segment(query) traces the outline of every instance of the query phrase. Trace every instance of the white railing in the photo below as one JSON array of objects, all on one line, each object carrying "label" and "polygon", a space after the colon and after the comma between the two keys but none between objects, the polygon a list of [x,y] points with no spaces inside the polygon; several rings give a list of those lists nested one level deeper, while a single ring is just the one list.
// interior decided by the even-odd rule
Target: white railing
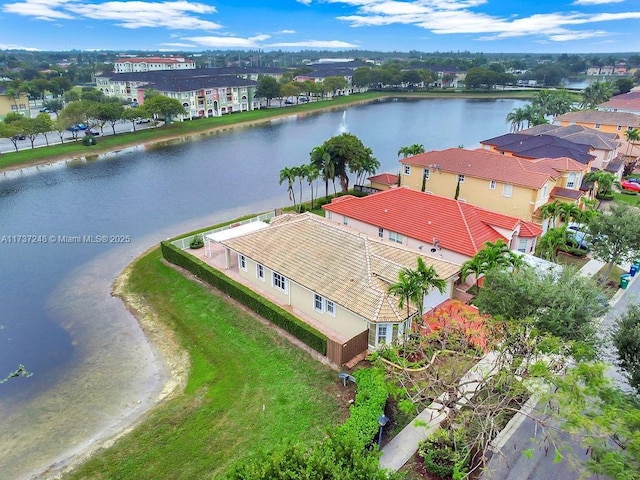
[{"label": "white railing", "polygon": [[183,237],[173,241],[172,244],[183,250],[188,249],[195,235],[201,235],[204,240],[207,235],[230,229],[242,225],[259,221],[267,222],[276,215],[274,211],[272,212],[265,213],[249,219],[244,220],[203,232]]}]

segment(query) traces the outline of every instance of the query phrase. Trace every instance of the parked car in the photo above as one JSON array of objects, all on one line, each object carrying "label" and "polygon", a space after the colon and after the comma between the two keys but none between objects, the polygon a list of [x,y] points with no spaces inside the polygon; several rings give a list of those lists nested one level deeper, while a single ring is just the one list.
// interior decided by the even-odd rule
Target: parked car
[{"label": "parked car", "polygon": [[637,192],[640,192],[640,183],[633,182],[628,180],[623,180],[620,184],[622,189],[625,190],[629,190]]},{"label": "parked car", "polygon": [[567,227],[567,234],[570,240],[572,240],[578,248],[585,250],[589,250],[591,242],[591,236],[583,230],[582,231],[583,226],[579,224],[568,224]]},{"label": "parked car", "polygon": [[629,177],[625,179],[626,181],[634,183],[640,183],[640,177]]},{"label": "parked car", "polygon": [[92,129],[90,130],[85,131],[85,134],[90,134],[94,136],[99,136],[100,134],[100,132],[98,130]]},{"label": "parked car", "polygon": [[299,100],[299,102],[304,103],[309,102],[309,99],[306,97],[300,97]]},{"label": "parked car", "polygon": [[40,113],[50,113],[50,109],[46,107],[44,107],[39,110]]},{"label": "parked car", "polygon": [[75,132],[87,130],[89,128],[84,124],[76,124],[66,129],[69,131]]},{"label": "parked car", "polygon": [[151,121],[151,119],[147,118],[139,118],[135,120],[136,125],[137,124],[143,124],[150,123]]},{"label": "parked car", "polygon": [[23,134],[17,134],[12,136],[12,140],[16,141],[19,140],[25,140],[26,138],[27,137]]},{"label": "parked car", "polygon": [[292,101],[287,99],[287,100],[284,101],[284,104],[287,105],[292,105],[295,103]]}]

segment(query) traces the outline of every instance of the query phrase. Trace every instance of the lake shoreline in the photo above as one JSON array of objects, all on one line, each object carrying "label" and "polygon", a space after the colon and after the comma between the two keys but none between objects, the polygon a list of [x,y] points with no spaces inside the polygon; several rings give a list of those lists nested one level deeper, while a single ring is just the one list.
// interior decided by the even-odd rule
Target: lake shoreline
[{"label": "lake shoreline", "polygon": [[[305,116],[332,110],[350,107],[356,105],[370,103],[394,97],[401,98],[427,99],[431,98],[438,99],[448,98],[455,99],[480,99],[494,100],[505,98],[511,98],[524,99],[521,91],[492,93],[445,93],[429,92],[424,94],[420,93],[383,93],[378,96],[365,99],[355,99],[338,105],[334,104],[325,105],[311,110],[278,113],[258,120],[239,120],[235,123],[227,124],[187,133],[161,135],[152,140],[136,140],[110,148],[97,148],[89,153],[79,155],[59,154],[6,166],[0,166],[0,173],[16,171],[31,167],[45,165],[51,165],[62,162],[77,160],[85,160],[89,157],[100,156],[118,152],[132,147],[170,142],[183,138],[195,139],[199,137],[230,129],[252,127],[271,122],[271,121],[292,116]],[[531,95],[536,92],[525,91]]]}]

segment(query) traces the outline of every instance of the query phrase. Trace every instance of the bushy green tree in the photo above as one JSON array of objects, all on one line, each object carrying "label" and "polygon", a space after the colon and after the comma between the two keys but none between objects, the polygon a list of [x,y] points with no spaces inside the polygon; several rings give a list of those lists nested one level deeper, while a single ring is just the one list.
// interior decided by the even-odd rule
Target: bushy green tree
[{"label": "bushy green tree", "polygon": [[157,95],[145,100],[143,107],[142,108],[147,114],[148,117],[157,116],[164,119],[167,124],[171,123],[171,118],[177,115],[185,115],[187,113],[179,100],[161,95]]},{"label": "bushy green tree", "polygon": [[588,225],[588,231],[592,238],[591,252],[594,257],[608,264],[600,279],[600,284],[605,282],[614,265],[634,260],[640,256],[640,216],[637,209],[623,204],[612,204],[609,211],[601,214],[591,219]]},{"label": "bushy green tree", "polygon": [[528,266],[510,272],[498,269],[492,269],[486,273],[483,286],[474,302],[481,312],[511,320],[531,319],[541,335],[552,335],[569,342],[578,342],[579,346],[594,346],[596,329],[593,321],[607,311],[607,306],[602,304],[600,291],[592,279],[579,275],[574,269],[566,267],[560,271],[542,272]]},{"label": "bushy green tree", "polygon": [[612,335],[612,341],[617,350],[618,364],[626,374],[630,385],[640,394],[640,305],[633,303],[622,316],[617,319]]}]

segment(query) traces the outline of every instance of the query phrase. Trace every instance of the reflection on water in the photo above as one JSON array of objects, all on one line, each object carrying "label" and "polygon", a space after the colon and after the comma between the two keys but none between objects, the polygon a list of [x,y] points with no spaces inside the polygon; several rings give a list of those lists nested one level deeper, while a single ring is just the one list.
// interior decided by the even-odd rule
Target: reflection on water
[{"label": "reflection on water", "polygon": [[398,171],[397,150],[403,146],[421,142],[427,150],[460,145],[475,147],[481,140],[507,132],[506,113],[525,103],[518,100],[472,102],[460,99],[378,102],[320,114],[297,116],[257,127],[230,129],[221,133],[126,149],[93,160],[81,159],[28,168],[0,175],[0,237],[26,235],[47,239],[68,236],[129,235],[132,244],[66,244],[52,241],[0,243],[0,287],[4,301],[0,302],[0,371],[11,371],[21,362],[35,375],[28,379],[17,379],[0,387],[0,414],[4,420],[0,435],[0,470],[3,479],[24,478],[26,473],[44,468],[59,458],[72,455],[140,415],[159,393],[167,373],[135,321],[118,300],[110,296],[110,284],[118,273],[139,253],[161,239],[230,218],[288,204],[286,189],[278,183],[280,169],[309,162],[309,152],[343,127],[361,139],[381,163],[381,171]]}]

